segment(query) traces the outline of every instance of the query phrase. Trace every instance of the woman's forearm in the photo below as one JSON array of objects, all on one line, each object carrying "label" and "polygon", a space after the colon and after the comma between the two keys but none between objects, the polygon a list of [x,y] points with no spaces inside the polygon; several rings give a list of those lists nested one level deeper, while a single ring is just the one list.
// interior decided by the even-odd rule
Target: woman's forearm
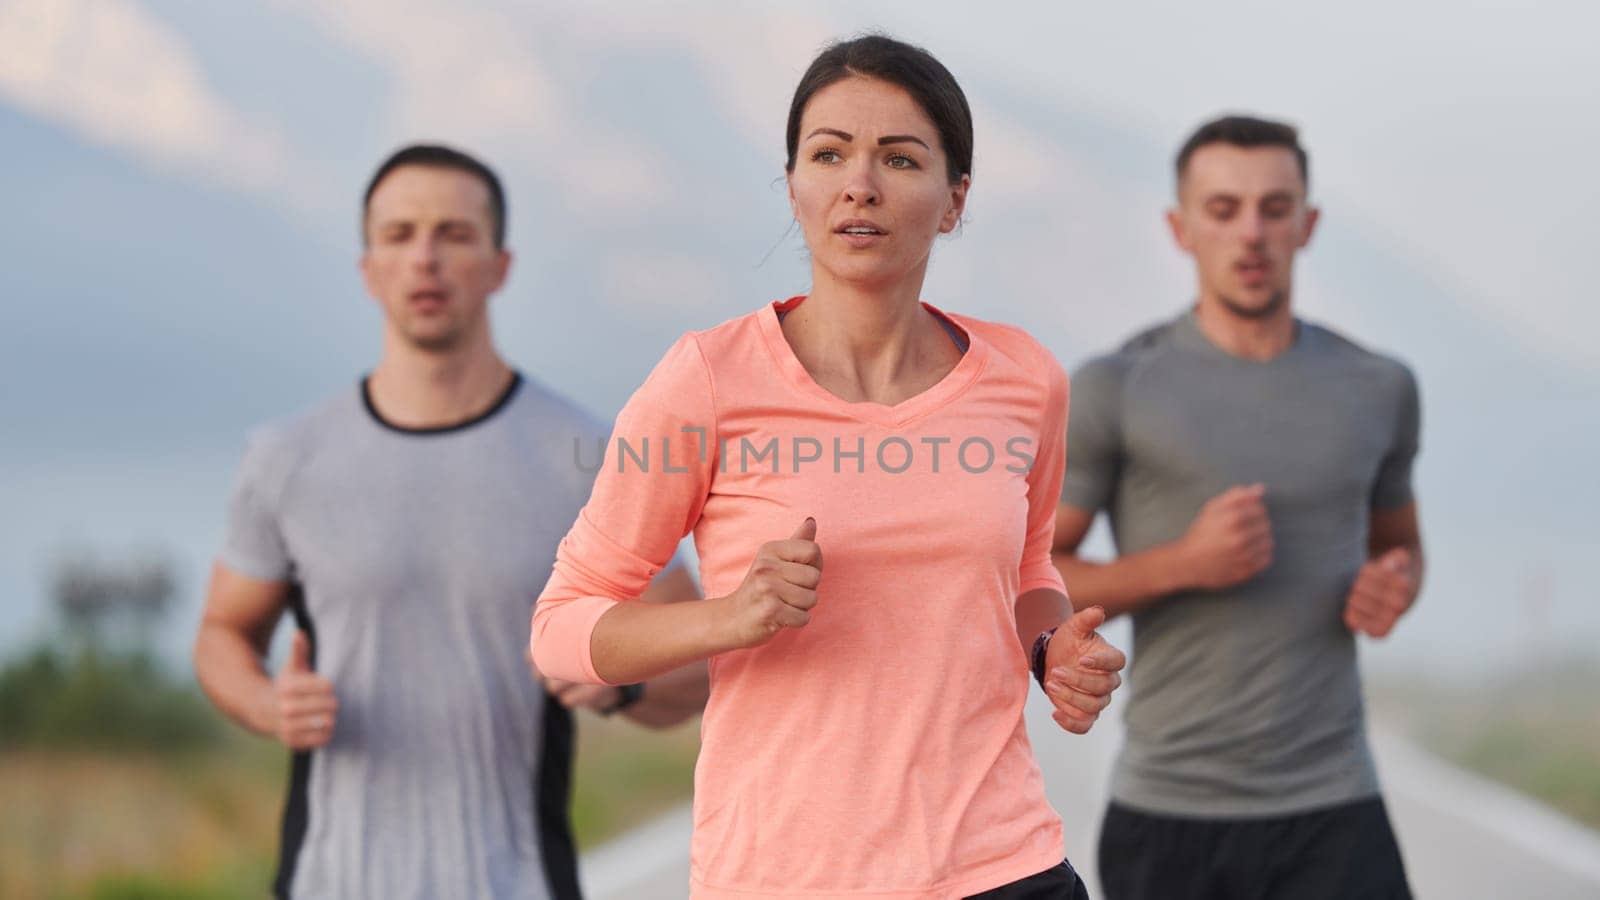
[{"label": "woman's forearm", "polygon": [[1054,628],[1071,616],[1073,608],[1065,594],[1052,588],[1038,588],[1019,595],[1015,605],[1018,638],[1025,653],[1030,653],[1034,641],[1041,632]]},{"label": "woman's forearm", "polygon": [[626,602],[616,604],[598,619],[590,636],[590,653],[595,674],[606,683],[621,684],[646,681],[733,648],[718,628],[723,603],[716,597],[694,602],[666,604]]}]

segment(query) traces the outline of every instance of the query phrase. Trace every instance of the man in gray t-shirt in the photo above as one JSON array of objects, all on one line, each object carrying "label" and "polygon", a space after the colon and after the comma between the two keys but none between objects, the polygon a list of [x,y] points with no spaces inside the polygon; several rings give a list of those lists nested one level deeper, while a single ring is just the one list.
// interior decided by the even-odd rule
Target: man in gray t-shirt
[{"label": "man in gray t-shirt", "polygon": [[[1418,446],[1419,404],[1416,384],[1407,367],[1293,315],[1290,302],[1294,254],[1310,239],[1317,212],[1306,203],[1306,161],[1292,127],[1234,116],[1203,126],[1178,154],[1179,201],[1169,220],[1177,241],[1196,261],[1200,295],[1195,307],[1130,339],[1119,351],[1090,360],[1073,376],[1066,466],[1055,553],[1075,606],[1103,605],[1109,614],[1131,613],[1134,631],[1123,749],[1117,762],[1100,848],[1100,868],[1107,898],[1407,896],[1406,881],[1365,738],[1355,634],[1384,637],[1417,596],[1422,558],[1410,472]],[[1099,510],[1108,512],[1118,555],[1114,563],[1084,561],[1076,552]]]},{"label": "man in gray t-shirt", "polygon": [[[567,822],[572,725],[568,708],[581,705],[659,726],[685,719],[704,705],[708,684],[703,666],[625,689],[542,683],[524,657],[533,605],[553,566],[556,547],[587,499],[604,426],[506,365],[493,348],[485,304],[505,278],[511,257],[503,248],[504,201],[497,178],[478,161],[445,147],[418,146],[399,151],[372,177],[365,203],[362,275],[384,314],[384,351],[372,375],[305,414],[253,433],[229,508],[227,532],[213,575],[195,651],[196,672],[207,693],[228,716],[294,751],[275,894],[294,898],[570,898],[578,896],[575,853]],[[267,642],[285,610],[298,627],[288,661],[274,676],[263,667]],[[658,579],[644,599],[667,602],[697,596],[686,574],[676,567]]]}]

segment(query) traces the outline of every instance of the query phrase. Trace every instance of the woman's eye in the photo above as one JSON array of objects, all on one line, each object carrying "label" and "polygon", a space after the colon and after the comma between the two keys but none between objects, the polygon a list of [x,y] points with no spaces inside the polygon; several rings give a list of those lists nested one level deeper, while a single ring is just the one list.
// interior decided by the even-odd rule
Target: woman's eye
[{"label": "woman's eye", "polygon": [[887,163],[891,168],[908,169],[916,168],[917,164],[914,160],[907,156],[899,154],[888,157]]},{"label": "woman's eye", "polygon": [[839,154],[836,150],[824,148],[814,152],[812,156],[812,161],[827,164],[838,162],[840,158]]}]

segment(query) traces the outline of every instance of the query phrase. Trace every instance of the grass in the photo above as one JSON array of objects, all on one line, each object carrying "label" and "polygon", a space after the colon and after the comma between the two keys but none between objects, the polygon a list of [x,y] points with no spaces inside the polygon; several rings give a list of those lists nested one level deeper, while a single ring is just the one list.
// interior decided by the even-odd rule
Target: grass
[{"label": "grass", "polygon": [[[0,752],[0,898],[25,900],[213,900],[266,896],[276,859],[279,819],[287,775],[287,754],[276,744],[234,733],[208,749],[174,753],[24,748]],[[692,786],[692,769],[698,746],[698,729],[691,725],[664,733],[649,733],[626,724],[580,715],[572,824],[581,850],[688,799]]]},{"label": "grass", "polygon": [[699,746],[698,721],[664,732],[647,732],[627,723],[584,715],[579,717],[572,816],[573,829],[580,849],[585,849],[688,800],[692,796],[694,766]]},{"label": "grass", "polygon": [[1416,677],[1378,679],[1372,692],[1374,709],[1386,723],[1402,728],[1417,743],[1443,757],[1533,797],[1592,828],[1600,829],[1600,706],[1594,699],[1594,687],[1600,684],[1600,663],[1589,661],[1550,662],[1474,684],[1448,684]]},{"label": "grass", "polygon": [[19,750],[0,755],[0,898],[95,898],[99,900],[166,897],[198,898],[259,896],[270,879],[286,758],[265,742],[241,739],[204,752],[157,755],[146,752],[119,755],[102,750],[57,751]]}]

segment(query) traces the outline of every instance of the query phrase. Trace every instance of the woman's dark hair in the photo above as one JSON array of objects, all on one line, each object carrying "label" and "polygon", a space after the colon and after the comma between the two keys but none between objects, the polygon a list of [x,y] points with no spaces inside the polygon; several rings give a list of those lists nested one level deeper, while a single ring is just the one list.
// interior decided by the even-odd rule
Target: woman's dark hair
[{"label": "woman's dark hair", "polygon": [[947,175],[952,184],[972,171],[973,137],[972,117],[967,99],[950,71],[926,50],[880,34],[870,34],[828,45],[813,61],[796,87],[788,118],[786,171],[794,171],[802,115],[809,100],[819,91],[849,77],[867,77],[893,84],[907,91],[934,124],[947,159]]}]

